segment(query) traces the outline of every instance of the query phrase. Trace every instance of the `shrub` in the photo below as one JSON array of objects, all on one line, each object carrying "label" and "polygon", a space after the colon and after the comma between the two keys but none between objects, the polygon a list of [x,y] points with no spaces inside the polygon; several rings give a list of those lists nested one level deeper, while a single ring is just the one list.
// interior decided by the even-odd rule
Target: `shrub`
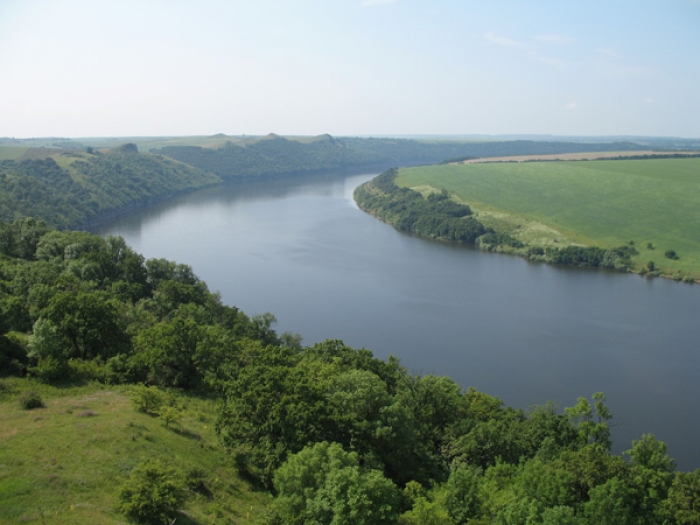
[{"label": "shrub", "polygon": [[155,387],[138,386],[134,388],[132,395],[132,404],[137,411],[152,415],[159,415],[161,408],[165,403],[165,396]]},{"label": "shrub", "polygon": [[117,509],[133,521],[140,524],[170,524],[177,514],[178,508],[184,503],[186,494],[185,487],[180,475],[173,469],[166,466],[159,460],[148,460],[135,467],[128,478],[119,489],[117,496]]},{"label": "shrub", "polygon": [[673,250],[668,250],[664,253],[665,257],[666,257],[670,259],[675,260],[679,259],[679,257],[677,253]]},{"label": "shrub", "polygon": [[70,381],[72,377],[72,370],[67,361],[52,356],[48,356],[39,360],[38,366],[28,368],[31,375],[37,378],[40,382],[50,384],[62,383]]},{"label": "shrub", "polygon": [[75,381],[87,382],[92,381],[104,381],[105,375],[105,365],[103,361],[99,359],[86,360],[78,359],[70,359],[68,363],[71,370],[71,379]]},{"label": "shrub", "polygon": [[45,405],[41,397],[37,392],[32,390],[33,391],[27,391],[20,396],[19,401],[22,408],[26,410],[29,410],[37,408],[43,408]]},{"label": "shrub", "polygon": [[163,422],[166,428],[169,428],[171,424],[176,423],[180,420],[182,414],[180,410],[175,406],[169,405],[161,406],[158,410],[159,417]]}]

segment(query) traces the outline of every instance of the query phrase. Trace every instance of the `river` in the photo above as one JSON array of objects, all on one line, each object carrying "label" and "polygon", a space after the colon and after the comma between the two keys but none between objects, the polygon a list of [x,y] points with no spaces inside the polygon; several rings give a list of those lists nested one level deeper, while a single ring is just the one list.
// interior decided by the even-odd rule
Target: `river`
[{"label": "river", "polygon": [[644,433],[651,433],[669,445],[669,452],[683,470],[700,468],[700,389],[698,380],[700,360],[700,287],[671,281],[602,271],[557,268],[512,257],[420,239],[399,232],[359,210],[352,199],[353,189],[376,174],[350,176],[330,175],[241,183],[187,194],[113,220],[94,231],[102,235],[120,235],[146,258],[161,257],[190,265],[212,290],[220,292],[225,303],[237,306],[250,315],[270,311],[277,317],[277,333],[289,331],[301,334],[306,345],[329,338],[372,350],[377,357],[397,356],[410,372],[450,376],[465,388],[472,386],[502,399],[507,405],[525,408],[551,400],[561,407],[575,405],[578,396],[590,397],[594,392],[605,392],[613,417],[614,452],[622,452]]}]

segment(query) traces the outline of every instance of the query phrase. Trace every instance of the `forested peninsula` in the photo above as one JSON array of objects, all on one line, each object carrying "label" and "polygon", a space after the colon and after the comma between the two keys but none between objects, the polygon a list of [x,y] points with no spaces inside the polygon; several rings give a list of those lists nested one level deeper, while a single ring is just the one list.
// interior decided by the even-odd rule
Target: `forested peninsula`
[{"label": "forested peninsula", "polygon": [[[52,523],[172,523],[339,524],[647,524],[688,524],[700,522],[700,472],[678,472],[664,444],[650,435],[640,436],[621,457],[610,452],[612,416],[601,393],[579,398],[563,411],[549,404],[523,411],[505,406],[496,396],[463,388],[447,377],[409,374],[397,359],[377,360],[369,350],[351,348],[336,339],[304,347],[298,335],[275,333],[272,314],[250,317],[233,306],[224,305],[190,267],[162,259],[145,259],[118,238],[103,238],[83,232],[54,230],[31,218],[0,224],[0,436],[0,521],[42,521],[50,515]],[[470,218],[468,211],[439,196],[435,200],[447,220]]]},{"label": "forested peninsula", "polygon": [[445,190],[424,195],[417,191],[396,185],[397,169],[391,169],[355,189],[354,198],[360,208],[400,230],[427,238],[475,245],[484,251],[496,251],[520,255],[530,259],[558,265],[610,268],[620,271],[629,271],[632,266],[631,256],[637,252],[633,246],[626,245],[611,249],[605,249],[594,246],[576,246],[556,247],[528,246],[507,233],[487,227],[474,216],[469,206],[453,200]]}]

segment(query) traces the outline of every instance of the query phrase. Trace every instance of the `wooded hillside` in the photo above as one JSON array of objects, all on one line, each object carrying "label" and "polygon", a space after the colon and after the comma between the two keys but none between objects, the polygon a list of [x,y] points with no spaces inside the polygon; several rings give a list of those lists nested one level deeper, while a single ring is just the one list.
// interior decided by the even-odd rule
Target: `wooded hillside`
[{"label": "wooded hillside", "polygon": [[[93,383],[142,386],[133,390],[135,408],[175,426],[183,411],[167,392],[219,399],[215,430],[234,467],[252,486],[269,491],[274,498],[260,517],[262,524],[412,524],[611,524],[691,524],[700,521],[700,472],[677,472],[664,444],[648,434],[640,437],[622,457],[610,453],[610,424],[612,416],[601,393],[581,398],[563,411],[547,404],[524,412],[505,406],[497,397],[461,387],[447,377],[410,375],[396,359],[377,360],[368,349],[353,349],[334,339],[305,347],[294,333],[276,334],[271,313],[251,318],[233,306],[224,305],[190,267],[161,259],[146,260],[117,238],[105,239],[82,232],[57,232],[29,218],[0,226],[0,374],[27,377],[18,396],[16,381],[0,381],[1,403],[19,402],[24,409],[40,411],[45,402],[31,384],[76,385]],[[191,468],[198,448],[194,445],[166,463],[147,461],[129,467],[130,475],[110,483],[101,478],[101,491],[111,491],[115,506],[100,516],[113,516],[115,510],[138,523],[165,523],[181,517],[189,499],[221,492],[219,481]],[[19,519],[48,490],[40,484],[14,481],[25,470],[3,451],[0,456],[17,473],[6,477],[0,470],[0,518]],[[61,498],[47,498],[42,512],[71,521],[67,501],[79,501],[80,485],[64,484]],[[466,210],[446,204],[446,213],[466,214]],[[197,513],[209,510],[197,499]],[[128,430],[135,442],[143,434]]]}]

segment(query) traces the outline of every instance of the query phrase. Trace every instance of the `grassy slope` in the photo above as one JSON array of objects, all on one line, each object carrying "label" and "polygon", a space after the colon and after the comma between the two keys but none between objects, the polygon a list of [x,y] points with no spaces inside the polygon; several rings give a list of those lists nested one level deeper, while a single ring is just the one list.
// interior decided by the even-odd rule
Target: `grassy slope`
[{"label": "grassy slope", "polygon": [[177,396],[178,404],[185,407],[182,421],[169,429],[158,419],[135,411],[130,404],[129,387],[105,387],[95,386],[64,388],[30,385],[40,391],[47,407],[28,411],[21,409],[17,399],[20,390],[27,388],[27,380],[7,379],[2,382],[13,390],[9,393],[0,390],[0,523],[103,524],[125,523],[126,519],[114,510],[116,491],[131,469],[146,458],[157,458],[184,471],[197,467],[204,470],[212,497],[192,494],[177,524],[250,523],[261,510],[264,499],[263,493],[254,493],[239,479],[216,439],[214,428],[215,409],[213,401]]},{"label": "grassy slope", "polygon": [[[420,189],[429,186],[448,190],[471,205],[486,222],[502,226],[517,237],[535,244],[546,244],[552,240],[610,247],[625,244],[632,239],[640,253],[635,260],[640,267],[651,259],[666,272],[672,274],[679,272],[700,277],[700,238],[697,234],[697,226],[700,222],[700,159],[619,160],[615,161],[502,163],[421,167],[401,170],[397,181],[399,185]],[[681,256],[679,261],[668,260],[663,254],[670,248]],[[645,248],[645,242],[651,242],[656,249],[650,250]]]},{"label": "grassy slope", "polygon": [[18,146],[0,146],[0,160],[15,160],[19,158],[27,151],[28,147]]}]

